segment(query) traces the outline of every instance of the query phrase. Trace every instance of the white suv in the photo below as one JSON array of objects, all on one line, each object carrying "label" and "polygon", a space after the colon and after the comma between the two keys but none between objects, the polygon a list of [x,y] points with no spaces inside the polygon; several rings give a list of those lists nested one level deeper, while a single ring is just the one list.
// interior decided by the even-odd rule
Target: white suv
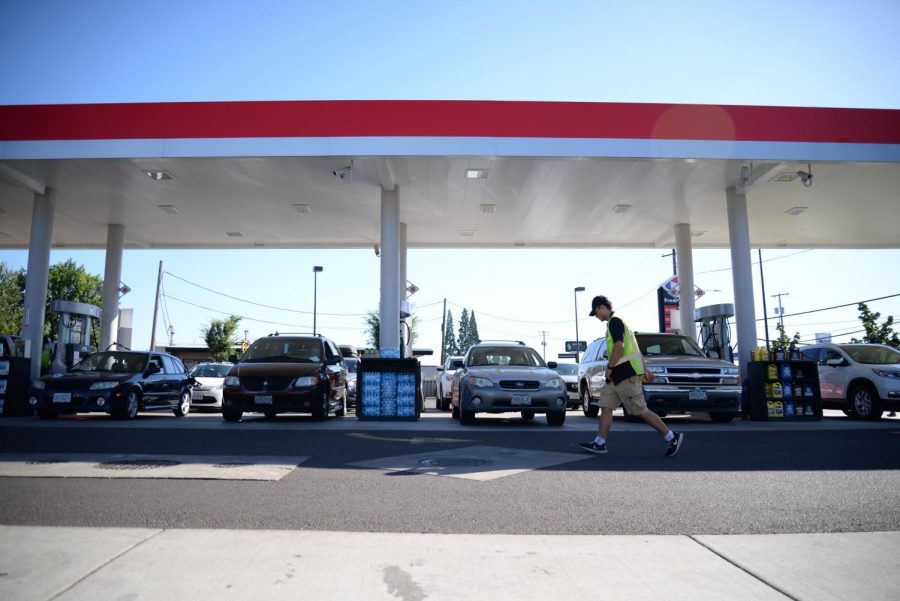
[{"label": "white suv", "polygon": [[446,411],[450,410],[451,404],[452,383],[454,373],[464,365],[462,356],[451,356],[446,359],[444,366],[438,368],[439,375],[437,383],[437,408],[442,411]]},{"label": "white suv", "polygon": [[885,410],[900,410],[900,352],[886,345],[872,344],[827,344],[809,345],[800,349],[805,360],[817,362],[823,408],[840,409],[850,417],[866,419],[879,419]]}]

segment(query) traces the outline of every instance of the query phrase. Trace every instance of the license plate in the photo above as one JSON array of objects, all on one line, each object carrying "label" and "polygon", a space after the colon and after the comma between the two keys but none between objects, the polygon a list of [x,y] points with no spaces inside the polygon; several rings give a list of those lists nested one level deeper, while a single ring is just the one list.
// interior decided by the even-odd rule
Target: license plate
[{"label": "license plate", "polygon": [[689,400],[698,401],[703,401],[707,400],[707,392],[703,389],[696,388],[689,391]]},{"label": "license plate", "polygon": [[531,404],[531,399],[529,395],[512,395],[511,400],[511,405],[522,405],[526,406]]},{"label": "license plate", "polygon": [[257,395],[254,400],[257,405],[272,405],[273,401],[273,397],[270,395]]},{"label": "license plate", "polygon": [[203,393],[194,391],[193,393],[192,391],[192,400],[202,400],[203,398]]},{"label": "license plate", "polygon": [[54,393],[52,398],[53,403],[71,403],[71,393]]}]

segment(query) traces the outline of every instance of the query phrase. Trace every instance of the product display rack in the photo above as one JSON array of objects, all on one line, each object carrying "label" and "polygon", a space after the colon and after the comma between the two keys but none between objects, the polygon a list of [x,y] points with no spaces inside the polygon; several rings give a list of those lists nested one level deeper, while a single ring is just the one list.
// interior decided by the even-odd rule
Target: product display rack
[{"label": "product display rack", "polygon": [[748,387],[750,419],[762,421],[814,421],[822,419],[822,406],[816,362],[799,360],[779,359],[775,360],[749,362],[748,368]]},{"label": "product display rack", "polygon": [[357,378],[357,404],[356,413],[359,420],[399,421],[414,421],[418,420],[422,407],[420,391],[421,387],[421,368],[418,359],[364,358],[359,363]]}]

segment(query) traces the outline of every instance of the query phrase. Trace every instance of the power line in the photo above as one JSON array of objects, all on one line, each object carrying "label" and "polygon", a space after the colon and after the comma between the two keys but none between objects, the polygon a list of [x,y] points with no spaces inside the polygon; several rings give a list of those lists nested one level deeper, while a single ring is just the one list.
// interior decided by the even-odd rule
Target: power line
[{"label": "power line", "polygon": [[[791,254],[764,260],[763,263],[770,262],[783,259],[813,251],[814,249],[806,249]],[[733,267],[728,267],[726,268],[717,269],[700,272],[695,272],[694,275],[701,275],[705,274],[721,272],[726,271],[732,271]],[[760,263],[758,262],[752,262],[751,265],[757,265]]]},{"label": "power line", "polygon": [[[783,317],[791,317],[840,308],[856,305],[863,303],[868,303],[900,296],[900,293],[894,294],[866,300],[852,302],[840,305],[811,310],[783,315]],[[755,321],[762,321],[764,318],[760,318]]]}]

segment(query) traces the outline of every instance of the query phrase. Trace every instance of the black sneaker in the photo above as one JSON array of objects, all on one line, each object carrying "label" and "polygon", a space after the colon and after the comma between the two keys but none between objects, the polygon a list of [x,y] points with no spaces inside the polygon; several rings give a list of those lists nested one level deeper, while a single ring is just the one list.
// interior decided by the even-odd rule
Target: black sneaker
[{"label": "black sneaker", "polygon": [[679,452],[681,446],[684,438],[684,434],[679,432],[674,432],[674,437],[671,442],[669,442],[664,456],[667,458],[672,457]]},{"label": "black sneaker", "polygon": [[585,443],[579,443],[579,446],[589,452],[597,454],[603,454],[607,453],[607,447],[605,443],[601,445],[593,441]]}]

